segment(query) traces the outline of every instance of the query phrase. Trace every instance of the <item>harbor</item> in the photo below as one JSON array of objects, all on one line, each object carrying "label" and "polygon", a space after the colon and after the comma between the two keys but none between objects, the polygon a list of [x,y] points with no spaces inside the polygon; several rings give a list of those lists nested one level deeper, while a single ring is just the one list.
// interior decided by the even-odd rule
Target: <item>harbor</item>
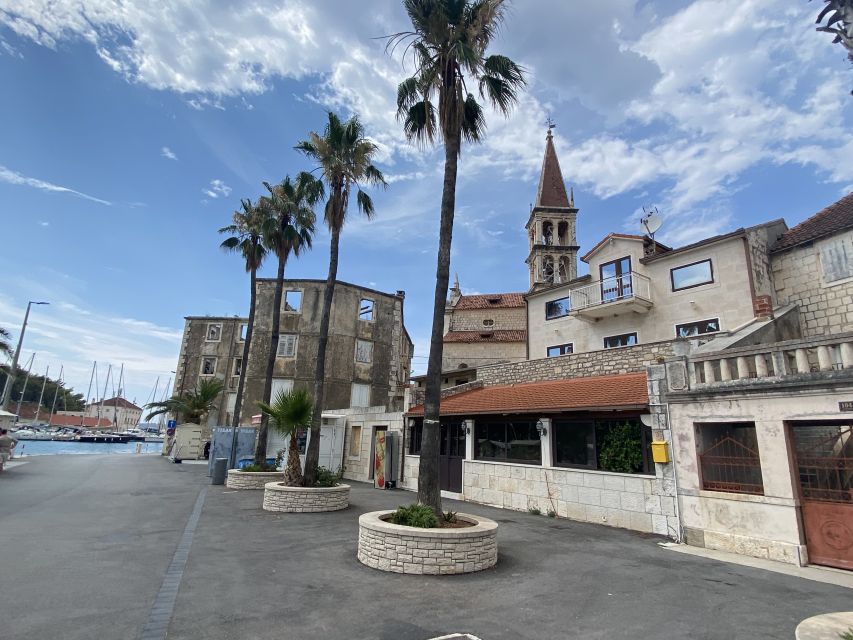
[{"label": "harbor", "polygon": [[76,441],[48,440],[20,440],[16,448],[14,460],[18,460],[36,456],[71,455],[126,454],[160,454],[163,446],[161,442],[137,442],[133,441],[110,443],[97,443]]}]

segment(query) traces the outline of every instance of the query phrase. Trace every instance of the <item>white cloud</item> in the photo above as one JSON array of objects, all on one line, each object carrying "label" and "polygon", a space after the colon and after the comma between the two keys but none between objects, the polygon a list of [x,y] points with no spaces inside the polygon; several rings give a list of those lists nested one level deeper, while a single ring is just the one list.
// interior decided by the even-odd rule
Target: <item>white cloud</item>
[{"label": "white cloud", "polygon": [[210,181],[209,187],[202,189],[202,193],[210,198],[215,199],[220,197],[227,197],[232,191],[232,189],[220,179],[215,179]]},{"label": "white cloud", "polygon": [[163,146],[161,149],[161,156],[171,160],[177,161],[178,159],[177,155],[167,146]]},{"label": "white cloud", "polygon": [[48,221],[39,221],[39,225],[43,227],[47,227],[51,225],[50,224]]},{"label": "white cloud", "polygon": [[0,182],[5,182],[11,184],[29,186],[44,191],[70,194],[104,205],[110,206],[113,203],[87,194],[73,189],[38,179],[25,176],[0,164]]}]

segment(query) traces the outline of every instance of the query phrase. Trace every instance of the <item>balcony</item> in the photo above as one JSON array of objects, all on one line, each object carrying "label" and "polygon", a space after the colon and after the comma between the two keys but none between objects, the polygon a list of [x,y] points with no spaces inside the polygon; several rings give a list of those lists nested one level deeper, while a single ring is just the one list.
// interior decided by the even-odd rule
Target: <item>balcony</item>
[{"label": "balcony", "polygon": [[596,319],[626,313],[646,313],[652,306],[650,281],[648,277],[634,272],[627,274],[594,282],[590,284],[571,291],[570,295],[571,301],[570,310],[581,317],[589,319]]}]

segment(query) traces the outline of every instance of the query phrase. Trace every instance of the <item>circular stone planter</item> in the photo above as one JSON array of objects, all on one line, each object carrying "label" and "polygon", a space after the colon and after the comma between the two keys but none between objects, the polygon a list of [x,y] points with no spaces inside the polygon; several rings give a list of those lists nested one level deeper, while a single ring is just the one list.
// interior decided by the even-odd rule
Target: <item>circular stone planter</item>
[{"label": "circular stone planter", "polygon": [[246,490],[259,490],[263,489],[267,483],[283,480],[284,475],[284,471],[272,472],[246,472],[236,469],[230,469],[227,474],[226,483],[226,487],[233,489]]},{"label": "circular stone planter", "polygon": [[332,487],[296,487],[286,486],[279,482],[270,482],[265,485],[263,509],[268,511],[285,512],[325,512],[346,509],[349,505],[350,485],[342,484]]},{"label": "circular stone planter", "polygon": [[456,574],[480,571],[494,566],[497,561],[497,523],[489,518],[461,513],[456,513],[457,519],[472,523],[472,527],[456,528],[438,528],[424,529],[393,524],[382,519],[393,512],[388,510],[365,513],[359,519],[358,560],[369,567],[385,571],[409,574]]}]

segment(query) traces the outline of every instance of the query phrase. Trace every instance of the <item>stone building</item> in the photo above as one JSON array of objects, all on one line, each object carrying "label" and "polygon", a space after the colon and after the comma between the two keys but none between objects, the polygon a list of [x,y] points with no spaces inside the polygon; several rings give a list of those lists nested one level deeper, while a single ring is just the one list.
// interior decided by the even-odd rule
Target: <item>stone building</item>
[{"label": "stone building", "polygon": [[87,404],[83,413],[86,417],[107,419],[110,422],[111,428],[120,431],[135,427],[139,422],[142,416],[143,409],[122,397],[119,396],[105,399],[101,402]]},{"label": "stone building", "polygon": [[[390,411],[400,411],[408,384],[413,346],[403,322],[403,292],[390,294],[339,281],[336,285],[332,307],[326,366],[325,411],[355,407],[385,406]],[[219,401],[219,407],[209,417],[208,424],[231,424],[238,386],[247,318],[187,317],[176,379],[176,392],[194,388],[200,377],[214,376],[223,380],[226,388]],[[325,280],[291,279],[285,281],[277,355],[273,377],[273,395],[282,389],[303,388],[312,391]],[[241,424],[249,424],[262,396],[272,330],[271,321],[275,280],[258,279],[256,318],[246,377]]]}]

